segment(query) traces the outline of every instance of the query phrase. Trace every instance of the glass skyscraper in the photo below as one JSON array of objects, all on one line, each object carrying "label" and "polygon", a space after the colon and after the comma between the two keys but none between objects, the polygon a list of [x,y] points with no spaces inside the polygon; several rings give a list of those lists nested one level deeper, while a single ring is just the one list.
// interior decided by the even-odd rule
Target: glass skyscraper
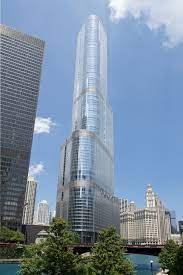
[{"label": "glass skyscraper", "polygon": [[77,231],[81,237],[81,242],[95,242],[98,237],[98,232],[110,224],[114,224],[119,231],[119,205],[118,200],[114,195],[114,170],[113,137],[113,116],[112,111],[107,101],[107,37],[103,26],[99,18],[95,15],[90,15],[78,34],[77,41],[74,93],[73,101],[72,136],[62,145],[57,196],[57,200],[56,215],[63,218],[68,221],[71,226],[72,230]]},{"label": "glass skyscraper", "polygon": [[42,40],[14,30],[4,25],[0,25],[1,47],[1,81],[0,102],[1,106],[0,129],[0,225],[4,225],[13,228],[20,228],[22,221],[22,217],[24,205],[24,201],[30,157],[34,127],[37,105],[39,89],[42,62],[43,58],[44,44]]},{"label": "glass skyscraper", "polygon": [[167,215],[168,213],[170,217],[171,227],[171,234],[177,234],[178,231],[177,228],[176,214],[177,213],[173,210],[166,209]]}]

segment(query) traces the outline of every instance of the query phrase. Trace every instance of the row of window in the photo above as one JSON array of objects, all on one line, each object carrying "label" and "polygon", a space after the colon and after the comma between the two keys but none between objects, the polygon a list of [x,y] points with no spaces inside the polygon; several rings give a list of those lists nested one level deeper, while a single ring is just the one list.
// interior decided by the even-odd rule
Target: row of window
[{"label": "row of window", "polygon": [[[20,34],[20,36],[21,37],[17,38],[14,36],[18,34],[17,33],[13,35],[12,36],[11,32],[9,36],[7,31],[7,35],[3,34],[2,35],[2,40],[4,40],[6,45],[9,45],[8,44],[12,46],[15,45],[19,47],[26,48],[24,47],[31,49],[29,50],[33,50],[35,49],[37,51],[41,49],[42,50],[43,50],[43,46],[39,44],[42,44],[40,40],[36,38],[30,37],[24,34]],[[24,40],[21,40],[22,39]]]}]

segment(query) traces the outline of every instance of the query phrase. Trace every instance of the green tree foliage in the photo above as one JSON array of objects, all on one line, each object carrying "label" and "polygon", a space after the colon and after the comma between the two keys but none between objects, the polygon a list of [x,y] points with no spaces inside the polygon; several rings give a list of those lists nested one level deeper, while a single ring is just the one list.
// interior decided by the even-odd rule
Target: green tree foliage
[{"label": "green tree foliage", "polygon": [[134,274],[134,267],[132,263],[124,257],[124,252],[123,254],[122,247],[123,243],[113,226],[109,226],[108,228],[102,231],[101,230],[99,241],[94,247],[92,250],[91,263],[92,268],[96,272],[93,274],[108,275],[118,275],[122,274],[125,275],[129,275]]},{"label": "green tree foliage", "polygon": [[174,274],[179,275],[183,275],[183,246],[182,246],[178,248],[175,258],[174,266],[173,270]]},{"label": "green tree foliage", "polygon": [[0,241],[5,242],[16,242],[14,243],[24,242],[24,236],[21,232],[17,230],[17,231],[12,230],[4,226],[1,226],[0,229]]},{"label": "green tree foliage", "polygon": [[30,245],[26,247],[26,249],[23,260],[21,265],[21,269],[20,274],[27,274],[25,275],[32,274],[39,275],[43,274],[44,268],[44,261],[42,257],[43,255],[43,243],[40,244]]},{"label": "green tree foliage", "polygon": [[179,247],[173,240],[169,240],[165,245],[165,246],[161,252],[159,256],[159,259],[162,269],[168,269],[171,275],[171,273],[173,274],[177,252],[179,248]]},{"label": "green tree foliage", "polygon": [[119,275],[121,274],[126,275],[132,275],[134,270],[132,263],[125,258],[122,249],[122,241],[112,226],[101,232],[99,241],[92,250],[91,256],[87,257],[82,257],[73,253],[73,245],[79,241],[78,235],[70,231],[66,222],[60,219],[54,219],[53,223],[50,229],[47,239],[39,244],[30,245],[27,249],[21,266],[21,274],[24,275],[71,275]]},{"label": "green tree foliage", "polygon": [[15,246],[10,246],[0,247],[0,259],[19,259],[23,257],[24,249],[24,245],[21,245],[21,246],[17,244],[13,245]]},{"label": "green tree foliage", "polygon": [[78,267],[79,260],[79,256],[73,253],[73,245],[79,241],[78,235],[73,232],[69,231],[68,226],[64,220],[58,219],[54,219],[53,224],[51,225],[49,233],[47,239],[39,244],[29,246],[26,251],[25,256],[21,268],[21,274],[24,275],[36,275],[40,274],[59,275],[63,275],[61,274],[68,275],[75,274]]},{"label": "green tree foliage", "polygon": [[11,237],[10,241],[18,243],[16,242],[20,243],[19,242],[21,243],[24,242],[24,235],[19,231],[14,231]]},{"label": "green tree foliage", "polygon": [[6,242],[10,240],[11,236],[11,230],[3,226],[1,226],[0,229],[0,241],[2,241]]},{"label": "green tree foliage", "polygon": [[180,246],[180,247],[172,240],[168,240],[164,248],[160,254],[159,257],[162,269],[168,269],[170,275],[182,275],[183,273],[183,246]]}]

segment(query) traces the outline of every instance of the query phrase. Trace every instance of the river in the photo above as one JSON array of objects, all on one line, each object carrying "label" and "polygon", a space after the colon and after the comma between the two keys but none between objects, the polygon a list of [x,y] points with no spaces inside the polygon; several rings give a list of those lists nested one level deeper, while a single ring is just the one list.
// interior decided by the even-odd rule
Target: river
[{"label": "river", "polygon": [[[137,269],[136,275],[150,275],[155,274],[158,272],[159,268],[158,257],[154,256],[145,255],[135,254],[128,254],[127,257],[131,259],[133,259],[132,260],[136,266],[136,271]],[[19,268],[18,264],[0,264],[0,275],[17,275],[19,270]],[[151,270],[150,261],[153,261],[153,273]]]}]

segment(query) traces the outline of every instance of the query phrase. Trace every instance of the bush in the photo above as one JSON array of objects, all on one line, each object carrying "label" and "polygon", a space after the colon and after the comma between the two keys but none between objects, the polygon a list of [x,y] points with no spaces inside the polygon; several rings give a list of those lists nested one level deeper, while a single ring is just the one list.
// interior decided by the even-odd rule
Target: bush
[{"label": "bush", "polygon": [[0,259],[19,259],[23,257],[24,249],[25,249],[24,246],[20,245],[14,245],[16,246],[0,247]]}]

